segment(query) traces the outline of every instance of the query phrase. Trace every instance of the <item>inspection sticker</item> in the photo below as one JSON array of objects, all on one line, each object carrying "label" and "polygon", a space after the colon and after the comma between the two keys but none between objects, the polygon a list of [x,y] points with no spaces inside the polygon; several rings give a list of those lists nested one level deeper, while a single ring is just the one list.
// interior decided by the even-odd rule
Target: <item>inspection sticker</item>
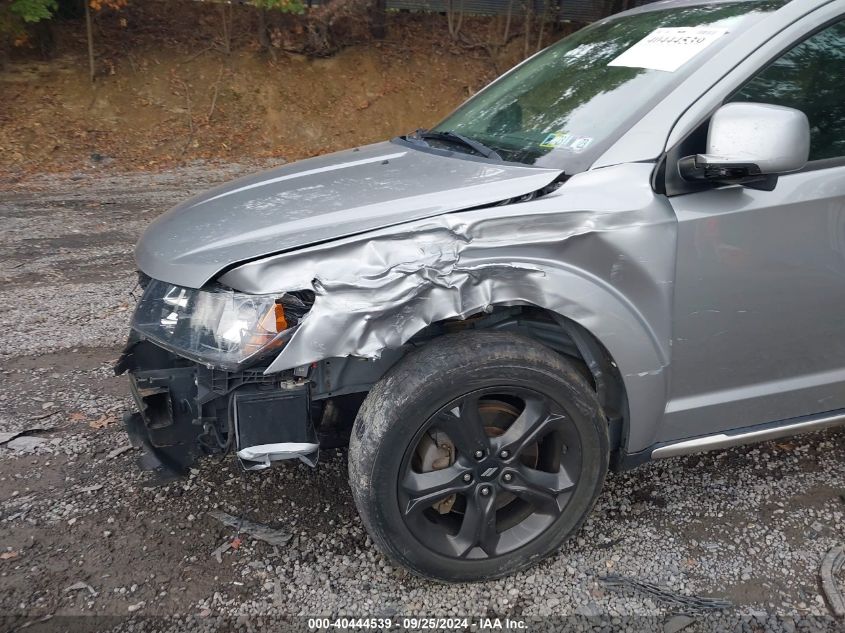
[{"label": "inspection sticker", "polygon": [[587,148],[592,142],[592,137],[578,137],[567,132],[557,132],[548,134],[540,144],[540,147],[556,149],[568,149],[575,152],[580,152]]},{"label": "inspection sticker", "polygon": [[608,64],[610,66],[617,66],[650,69],[670,72],[674,72],[729,31],[703,27],[678,27],[676,28],[658,28],[634,45]]},{"label": "inspection sticker", "polygon": [[550,148],[557,148],[569,144],[573,139],[572,135],[566,132],[549,133],[540,144],[541,147]]}]

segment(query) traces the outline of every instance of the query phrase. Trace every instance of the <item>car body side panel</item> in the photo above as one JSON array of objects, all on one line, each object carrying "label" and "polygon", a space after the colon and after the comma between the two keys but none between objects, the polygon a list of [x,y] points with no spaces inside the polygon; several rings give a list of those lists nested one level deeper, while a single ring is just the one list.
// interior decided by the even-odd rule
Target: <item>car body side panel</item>
[{"label": "car body side panel", "polygon": [[604,344],[623,374],[631,413],[628,451],[637,451],[651,445],[666,402],[676,231],[676,219],[665,198],[654,194],[649,182],[653,164],[635,164],[578,174],[553,194],[528,202],[450,214],[243,264],[220,277],[222,282],[244,292],[264,293],[313,287],[317,297],[312,309],[267,372],[275,372],[335,356],[378,357],[384,350],[397,348],[429,324],[446,319],[471,316],[493,305],[535,305],[564,315],[586,328]]},{"label": "car body side panel", "polygon": [[682,438],[845,408],[845,177],[845,167],[835,167],[782,176],[774,192],[730,187],[671,198],[679,219],[679,244],[671,394],[662,434],[666,440]]}]

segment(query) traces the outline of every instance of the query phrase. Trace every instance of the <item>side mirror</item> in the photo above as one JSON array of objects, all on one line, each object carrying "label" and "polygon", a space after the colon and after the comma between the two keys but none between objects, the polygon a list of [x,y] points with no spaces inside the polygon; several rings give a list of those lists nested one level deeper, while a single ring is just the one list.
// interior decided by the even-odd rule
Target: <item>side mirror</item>
[{"label": "side mirror", "polygon": [[793,108],[757,103],[738,103],[725,104],[712,117],[709,127],[707,143],[707,153],[681,158],[679,168],[682,177],[687,180],[704,180],[727,184],[739,184],[769,190],[773,189],[777,180],[777,175],[799,170],[805,166],[809,158],[810,142],[810,131],[808,119],[804,113]]}]

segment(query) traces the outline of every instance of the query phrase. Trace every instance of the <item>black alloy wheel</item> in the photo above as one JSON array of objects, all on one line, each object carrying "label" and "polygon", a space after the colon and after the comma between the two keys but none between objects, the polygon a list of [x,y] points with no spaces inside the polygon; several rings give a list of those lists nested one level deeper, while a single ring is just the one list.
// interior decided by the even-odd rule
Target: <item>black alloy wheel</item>
[{"label": "black alloy wheel", "polygon": [[572,362],[532,340],[508,333],[476,332],[446,336],[405,357],[371,390],[357,417],[350,447],[350,480],[355,500],[368,531],[381,550],[418,574],[444,581],[482,580],[512,573],[555,551],[581,525],[601,489],[609,458],[606,422],[590,386]]}]

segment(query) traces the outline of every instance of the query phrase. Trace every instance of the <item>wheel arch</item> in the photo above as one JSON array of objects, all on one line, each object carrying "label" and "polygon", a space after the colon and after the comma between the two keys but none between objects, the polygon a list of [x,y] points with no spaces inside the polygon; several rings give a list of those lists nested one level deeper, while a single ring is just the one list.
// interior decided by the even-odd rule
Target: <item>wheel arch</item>
[{"label": "wheel arch", "polygon": [[592,332],[571,318],[556,311],[530,304],[491,306],[480,315],[474,315],[467,319],[448,319],[437,322],[417,333],[409,342],[415,346],[423,345],[441,335],[461,330],[484,330],[511,331],[533,339],[556,352],[578,362],[584,375],[595,391],[609,424],[610,448],[615,453],[614,464],[621,464],[628,449],[631,417],[625,380],[617,362],[600,339]]}]

